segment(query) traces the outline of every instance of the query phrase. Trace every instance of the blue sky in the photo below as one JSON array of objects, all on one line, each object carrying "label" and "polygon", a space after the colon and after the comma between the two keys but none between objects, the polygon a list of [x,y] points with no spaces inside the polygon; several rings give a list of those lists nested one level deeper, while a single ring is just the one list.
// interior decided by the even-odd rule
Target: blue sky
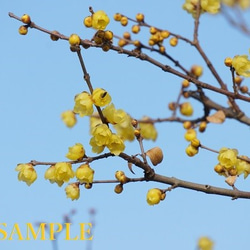
[{"label": "blue sky", "polygon": [[[90,190],[82,189],[80,199],[73,202],[67,199],[63,188],[51,184],[43,178],[46,166],[37,166],[38,180],[29,187],[17,179],[16,165],[34,160],[47,161],[63,161],[69,147],[78,142],[82,142],[90,155],[92,150],[88,145],[89,137],[88,118],[80,119],[73,129],[66,128],[60,119],[61,112],[72,108],[74,95],[88,89],[82,78],[82,74],[76,54],[70,52],[68,43],[64,41],[52,42],[47,35],[31,29],[27,36],[20,36],[17,31],[21,23],[8,17],[8,12],[12,12],[19,16],[27,12],[35,23],[50,30],[57,30],[66,35],[77,33],[83,38],[90,39],[95,31],[84,28],[82,22],[84,17],[89,15],[88,7],[92,6],[96,10],[103,9],[111,18],[117,11],[133,17],[139,12],[145,13],[146,22],[192,39],[193,18],[181,9],[183,1],[126,1],[122,3],[110,0],[105,1],[42,1],[35,4],[31,0],[17,1],[3,1],[0,13],[0,19],[3,25],[2,30],[0,66],[1,65],[0,81],[2,85],[0,102],[2,121],[0,125],[2,148],[1,167],[2,171],[0,211],[0,223],[7,223],[6,231],[10,233],[14,224],[18,223],[25,235],[27,223],[34,223],[38,221],[61,222],[62,216],[74,209],[78,212],[73,217],[72,235],[79,235],[79,223],[89,222],[89,209],[96,209],[96,226],[94,232],[93,249],[125,250],[129,247],[133,249],[195,249],[197,239],[204,235],[211,237],[215,242],[215,250],[247,249],[249,242],[249,218],[248,213],[250,206],[248,200],[236,200],[179,189],[168,193],[166,199],[157,206],[148,206],[145,199],[148,189],[155,187],[166,189],[165,185],[154,183],[139,183],[126,185],[122,194],[118,195],[113,192],[114,184],[96,185]],[[125,109],[128,113],[137,118],[147,115],[154,118],[171,116],[166,106],[177,97],[181,80],[147,63],[111,51],[106,53],[96,49],[83,50],[83,56],[94,87],[102,87],[109,91],[116,107]],[[189,158],[184,154],[187,143],[184,139],[184,130],[180,124],[172,123],[156,124],[159,134],[157,142],[145,142],[145,149],[160,145],[164,152],[164,162],[156,168],[157,173],[195,182],[213,185],[227,188],[223,178],[214,173],[213,168],[217,161],[215,154],[201,150],[199,154],[193,158]],[[223,63],[225,57],[248,53],[250,38],[231,28],[221,16],[203,15],[201,21],[199,36],[201,44],[223,79],[230,86],[230,73]],[[204,134],[198,136],[204,145],[218,150],[222,147],[237,148],[241,154],[249,155],[249,128],[234,121],[227,121],[222,125],[211,125]],[[127,168],[127,164],[120,159],[114,158],[95,162],[91,165],[95,170],[95,179],[113,179],[116,170],[124,170],[128,176],[133,177]],[[180,42],[176,48],[166,47],[170,54],[188,68],[195,64],[205,65],[198,54],[190,45]],[[51,241],[19,241],[0,241],[1,249],[52,249]],[[76,247],[86,249],[87,241],[65,241],[61,234],[58,245],[60,250]],[[111,19],[109,27],[115,34],[120,35],[129,28],[122,27]],[[127,144],[126,153],[131,154],[139,153],[139,146],[134,142]],[[246,190],[250,188],[249,179],[244,180],[241,176],[237,182],[237,188]],[[209,71],[205,69],[201,80],[217,85]],[[202,106],[192,100],[195,108],[194,117],[202,113]],[[226,98],[207,92],[222,104],[226,106]],[[146,41],[148,34],[145,28],[139,36]],[[238,102],[249,116],[248,104]],[[164,63],[173,65],[163,58],[149,54]],[[141,177],[142,173],[139,169],[134,168],[137,177]],[[249,79],[245,79],[244,83],[249,86]],[[246,20],[250,23],[249,11]]]}]

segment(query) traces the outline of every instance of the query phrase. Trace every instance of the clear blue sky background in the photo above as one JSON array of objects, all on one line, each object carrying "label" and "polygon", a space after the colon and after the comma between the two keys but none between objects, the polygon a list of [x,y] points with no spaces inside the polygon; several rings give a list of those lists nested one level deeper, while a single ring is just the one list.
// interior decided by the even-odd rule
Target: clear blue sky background
[{"label": "clear blue sky background", "polygon": [[[0,77],[1,87],[0,107],[2,116],[0,125],[1,137],[1,180],[0,223],[7,223],[6,231],[10,233],[14,224],[18,222],[25,237],[27,222],[34,223],[38,221],[61,222],[63,215],[76,208],[77,213],[73,218],[72,236],[79,234],[79,223],[89,222],[89,208],[96,208],[96,226],[94,231],[93,250],[102,249],[152,249],[165,250],[194,249],[198,238],[205,235],[211,237],[215,242],[215,250],[249,249],[249,200],[236,200],[180,189],[168,193],[166,199],[157,206],[147,206],[146,197],[147,190],[154,187],[166,188],[165,185],[154,183],[140,183],[126,185],[123,193],[119,196],[113,192],[114,184],[96,185],[90,190],[82,189],[80,199],[73,202],[67,199],[63,188],[51,184],[43,178],[46,166],[37,166],[38,180],[30,187],[17,180],[17,174],[14,170],[17,164],[28,162],[33,159],[43,161],[64,161],[69,146],[77,142],[83,143],[89,155],[92,151],[89,146],[88,119],[81,119],[73,130],[66,128],[60,119],[61,112],[72,108],[74,95],[86,89],[76,54],[70,52],[68,43],[64,41],[52,42],[47,35],[31,29],[27,36],[20,36],[17,31],[21,23],[8,17],[8,11],[13,12],[17,15],[28,13],[37,24],[50,30],[57,30],[66,35],[77,33],[83,38],[90,39],[95,31],[83,28],[82,19],[89,14],[87,9],[91,5],[95,10],[104,9],[111,18],[115,12],[121,12],[133,18],[138,12],[144,12],[147,22],[161,28],[192,38],[193,18],[181,9],[183,1],[90,1],[47,1],[14,0],[2,2],[0,12],[0,20],[2,24],[0,54]],[[181,80],[147,63],[112,52],[105,53],[96,49],[83,50],[83,56],[94,87],[103,87],[109,91],[117,108],[122,108],[136,118],[146,115],[154,118],[171,116],[166,104],[176,99]],[[183,137],[185,131],[179,123],[157,124],[159,138],[155,143],[145,142],[145,149],[160,145],[164,152],[164,162],[156,168],[158,173],[200,183],[208,184],[227,188],[223,178],[214,173],[213,168],[217,161],[215,153],[201,151],[195,158],[189,158],[184,154],[187,143]],[[221,15],[215,16],[203,15],[201,21],[199,36],[201,44],[222,77],[230,85],[230,71],[223,65],[224,57],[248,53],[250,38],[231,28]],[[249,128],[234,121],[228,121],[221,125],[210,125],[205,134],[199,135],[202,143],[217,150],[224,146],[238,149],[241,154],[249,155]],[[91,165],[95,170],[97,179],[113,179],[116,170],[123,170],[130,176],[126,163],[119,159],[114,158],[95,162]],[[175,49],[166,45],[167,51],[188,69],[194,64],[206,65],[190,45],[181,42]],[[19,241],[15,239],[11,241],[0,241],[0,248],[6,250],[21,249],[52,249],[51,241]],[[86,249],[86,241],[65,241],[62,234],[59,238],[59,250],[65,250],[71,248]],[[111,19],[109,27],[116,34],[121,34],[130,28],[123,28]],[[135,142],[127,144],[127,154],[135,154],[139,152],[139,146]],[[250,190],[249,179],[245,180],[241,177],[237,183],[238,189]],[[206,68],[202,80],[218,86]],[[192,101],[195,108],[194,117],[202,113],[202,106]],[[217,100],[226,106],[226,98],[216,95]],[[249,116],[249,105],[241,104]],[[164,63],[172,65],[166,59],[155,57]],[[146,39],[149,35],[144,28],[144,35],[138,37]],[[136,177],[141,177],[141,171],[135,168]],[[250,24],[249,12],[246,16]],[[249,78],[244,81],[249,86]]]}]

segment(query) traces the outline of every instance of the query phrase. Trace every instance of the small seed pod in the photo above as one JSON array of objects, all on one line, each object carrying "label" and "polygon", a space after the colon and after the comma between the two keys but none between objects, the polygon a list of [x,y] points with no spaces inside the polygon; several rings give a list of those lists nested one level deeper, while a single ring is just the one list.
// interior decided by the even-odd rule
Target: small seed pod
[{"label": "small seed pod", "polygon": [[155,148],[152,148],[146,152],[146,154],[150,159],[153,165],[155,166],[162,162],[163,158],[163,153],[161,149],[162,148],[157,147],[153,147]]}]

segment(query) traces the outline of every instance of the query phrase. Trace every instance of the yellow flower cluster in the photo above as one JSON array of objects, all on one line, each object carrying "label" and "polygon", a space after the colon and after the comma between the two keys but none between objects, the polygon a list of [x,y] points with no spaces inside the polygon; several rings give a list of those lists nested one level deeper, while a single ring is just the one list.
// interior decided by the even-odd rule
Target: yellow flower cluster
[{"label": "yellow flower cluster", "polygon": [[235,149],[229,149],[224,147],[220,149],[219,153],[218,158],[219,163],[216,165],[214,169],[217,173],[226,177],[231,176],[235,176],[243,174],[246,179],[250,172],[250,164],[249,162],[244,160],[245,159],[249,159],[245,156],[241,156],[242,160],[238,158],[238,151]]},{"label": "yellow flower cluster", "polygon": [[[220,8],[220,0],[201,0],[201,13],[207,12],[211,14],[215,14],[219,12]],[[197,13],[197,8],[199,0],[186,0],[182,7],[183,7],[184,11],[185,10],[189,13],[195,18]]]},{"label": "yellow flower cluster", "polygon": [[110,151],[110,152],[116,155],[118,155],[125,150],[125,145],[122,139],[116,134],[114,134],[106,124],[98,124],[97,126],[92,129],[92,133],[93,137],[90,140],[90,144],[92,147],[92,151],[96,153],[101,153],[104,149],[106,146]]},{"label": "yellow flower cluster", "polygon": [[111,97],[108,93],[108,92],[101,88],[98,88],[94,90],[92,94],[89,94],[89,93],[85,91],[77,95],[76,94],[75,101],[74,112],[80,115],[80,117],[92,115],[94,110],[93,108],[93,104],[97,106],[102,107],[108,105],[111,101]]}]

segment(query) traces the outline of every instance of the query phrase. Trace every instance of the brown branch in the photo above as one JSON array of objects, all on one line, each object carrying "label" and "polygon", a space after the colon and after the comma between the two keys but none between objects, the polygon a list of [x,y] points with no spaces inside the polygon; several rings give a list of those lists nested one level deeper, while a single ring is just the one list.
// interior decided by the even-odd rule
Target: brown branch
[{"label": "brown branch", "polygon": [[[170,73],[194,83],[196,85],[202,88],[210,90],[223,95],[248,102],[250,102],[250,98],[240,94],[235,95],[234,93],[227,90],[218,88],[211,85],[207,83],[202,82],[191,76],[187,75],[184,74],[174,69],[167,65],[165,65],[154,59],[145,54],[136,52],[134,51],[127,50],[117,46],[112,45],[110,49],[116,51],[121,54],[125,54],[129,56],[134,57],[141,60],[147,61],[153,65],[157,66],[158,67],[164,71]],[[81,45],[84,46],[88,46],[100,48],[100,46],[95,44],[90,41],[86,39],[85,40],[81,39]],[[34,28],[51,35],[56,35],[51,31],[47,30],[38,26],[33,22],[31,22],[32,26],[32,28]],[[16,19],[20,21],[20,18],[16,16],[12,13],[9,13],[9,16]],[[61,34],[59,34],[58,37],[65,40],[68,40],[68,37]],[[182,39],[184,40],[190,43],[190,40],[186,39]],[[178,38],[180,38],[180,36],[176,35]]]},{"label": "brown branch", "polygon": [[250,192],[241,191],[237,189],[232,189],[234,190],[229,189],[221,188],[213,186],[201,184],[185,181],[172,177],[168,177],[156,174],[155,174],[151,181],[154,181],[171,185],[175,187],[179,187],[183,188],[197,191],[209,194],[213,194],[223,196],[227,196],[232,197],[232,199],[242,198],[243,199],[250,199]]}]

